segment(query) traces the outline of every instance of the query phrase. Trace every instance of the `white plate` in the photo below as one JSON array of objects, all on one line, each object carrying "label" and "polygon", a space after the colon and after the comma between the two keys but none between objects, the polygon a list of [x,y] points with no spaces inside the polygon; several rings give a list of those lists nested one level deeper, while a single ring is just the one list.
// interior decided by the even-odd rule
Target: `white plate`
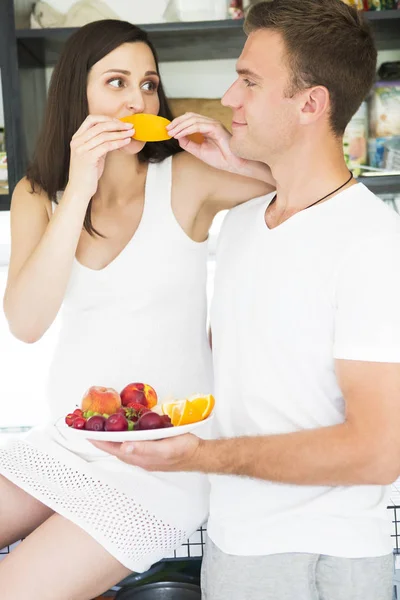
[{"label": "white plate", "polygon": [[102,431],[98,432],[86,430],[80,430],[69,427],[64,422],[55,424],[57,428],[65,438],[74,439],[84,439],[110,441],[118,442],[131,441],[144,441],[157,440],[176,436],[191,432],[207,424],[214,417],[212,415],[206,419],[192,424],[158,429],[133,431],[113,432],[108,432]]}]

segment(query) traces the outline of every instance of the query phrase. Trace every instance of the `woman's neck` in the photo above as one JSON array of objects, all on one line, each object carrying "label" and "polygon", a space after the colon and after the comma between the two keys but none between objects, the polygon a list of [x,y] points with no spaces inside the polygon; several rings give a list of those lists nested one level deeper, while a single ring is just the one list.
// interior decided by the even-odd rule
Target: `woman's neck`
[{"label": "woman's neck", "polygon": [[146,179],[147,169],[147,164],[139,162],[138,155],[132,155],[126,154],[120,151],[115,151],[107,156],[103,173],[99,181],[98,189],[94,197],[94,202],[98,205],[110,206],[111,205],[122,205],[130,203],[136,197],[141,197],[143,193]]}]

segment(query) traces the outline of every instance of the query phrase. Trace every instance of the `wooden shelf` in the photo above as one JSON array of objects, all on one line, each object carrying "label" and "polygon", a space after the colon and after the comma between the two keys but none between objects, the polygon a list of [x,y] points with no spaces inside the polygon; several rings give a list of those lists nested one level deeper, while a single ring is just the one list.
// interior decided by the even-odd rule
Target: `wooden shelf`
[{"label": "wooden shelf", "polygon": [[[199,60],[238,58],[244,43],[243,20],[228,20],[147,24],[139,25],[149,33],[158,53],[160,61]],[[16,30],[20,66],[28,67],[47,66],[54,66],[58,59],[66,40],[77,28],[51,28],[47,29],[22,29]],[[391,49],[400,47],[400,10],[370,11],[364,13],[374,29],[378,49]]]}]

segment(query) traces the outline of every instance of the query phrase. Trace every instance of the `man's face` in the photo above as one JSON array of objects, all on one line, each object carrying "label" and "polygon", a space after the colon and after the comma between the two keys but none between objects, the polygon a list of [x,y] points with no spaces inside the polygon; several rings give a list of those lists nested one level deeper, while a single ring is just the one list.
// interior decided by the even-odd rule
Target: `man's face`
[{"label": "man's face", "polygon": [[231,148],[234,153],[244,158],[269,162],[287,150],[293,142],[299,127],[299,99],[288,97],[291,79],[283,41],[279,33],[268,30],[257,30],[249,35],[237,65],[238,78],[225,94],[222,100],[223,105],[231,107],[233,116]]}]

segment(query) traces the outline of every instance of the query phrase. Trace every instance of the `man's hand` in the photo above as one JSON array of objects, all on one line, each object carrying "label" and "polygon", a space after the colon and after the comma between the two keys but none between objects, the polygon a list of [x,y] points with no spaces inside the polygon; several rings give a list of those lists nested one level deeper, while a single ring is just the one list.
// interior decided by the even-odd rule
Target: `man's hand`
[{"label": "man's hand", "polygon": [[203,440],[192,434],[186,434],[174,437],[156,441],[126,442],[120,443],[112,442],[92,441],[91,443],[98,448],[114,456],[125,463],[140,467],[149,471],[201,471],[200,466],[201,462],[199,457],[201,450]]}]

